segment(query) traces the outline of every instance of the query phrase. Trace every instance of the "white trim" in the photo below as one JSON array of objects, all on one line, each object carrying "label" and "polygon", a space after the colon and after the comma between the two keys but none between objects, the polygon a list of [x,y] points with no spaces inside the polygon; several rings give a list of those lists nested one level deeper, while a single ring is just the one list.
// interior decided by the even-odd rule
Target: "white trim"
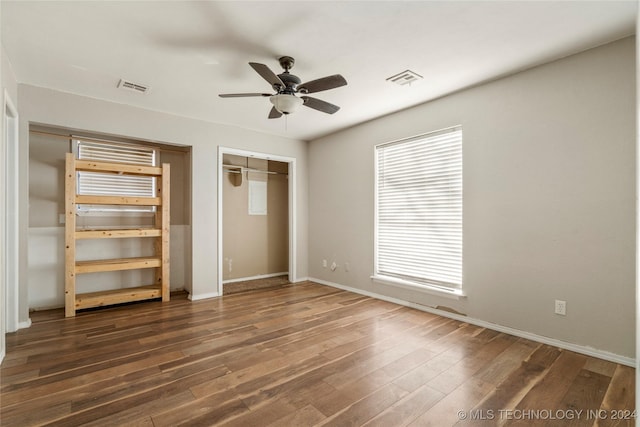
[{"label": "white trim", "polygon": [[347,286],[315,278],[309,278],[310,281],[351,292],[386,301],[416,309],[489,329],[496,331],[523,338],[593,357],[632,367],[636,367],[636,360],[632,358],[601,350],[595,349],[591,347],[574,344],[524,331],[461,315],[419,304]]},{"label": "white trim", "polygon": [[6,354],[5,349],[3,348],[1,349],[0,350],[0,365],[4,359],[4,358]]},{"label": "white trim", "polygon": [[299,283],[311,280],[307,277],[299,277],[295,282],[290,280],[291,283]]},{"label": "white trim", "polygon": [[217,292],[213,292],[209,293],[200,294],[194,295],[196,294],[189,293],[188,298],[188,300],[193,301],[197,301],[207,299],[216,298],[220,296],[221,294]]},{"label": "white trim", "polygon": [[288,189],[289,257],[289,281],[293,283],[297,282],[297,211],[296,182],[296,160],[295,158],[219,146],[218,149],[217,173],[218,184],[217,203],[218,223],[217,228],[218,250],[217,270],[218,272],[218,295],[222,295],[223,277],[223,186],[222,188],[224,170],[223,163],[223,155],[226,154],[283,162],[288,164]]},{"label": "white trim", "polygon": [[[635,378],[636,390],[640,390],[640,291],[640,199],[640,102],[640,85],[636,84],[636,107],[635,128],[636,134],[635,149],[636,153],[635,164],[635,181],[636,185],[635,192],[635,222],[636,226],[635,241],[635,279],[636,301],[636,316],[635,329],[636,355]],[[636,82],[640,80],[640,45],[636,37],[635,50],[636,57],[635,60],[635,72]],[[635,22],[636,35],[640,30],[640,14],[636,13],[636,24]],[[640,409],[640,393],[635,392],[635,407]]]},{"label": "white trim", "polygon": [[18,174],[19,168],[19,160],[18,156],[19,146],[19,114],[6,89],[4,90],[3,115],[4,125],[2,138],[6,137],[9,131],[13,129],[11,137],[4,141],[3,166],[4,172],[4,186],[1,197],[5,197],[4,205],[5,213],[3,228],[3,255],[6,262],[3,274],[4,306],[1,311],[6,311],[5,318],[5,332],[14,332],[20,329],[19,314],[19,262],[18,249],[19,233],[18,228],[20,219],[18,206],[19,192]]},{"label": "white trim", "polygon": [[281,276],[286,275],[288,275],[288,272],[281,272],[279,273],[273,273],[253,276],[241,278],[231,279],[225,280],[221,283],[226,284],[227,284],[246,281],[263,279]]},{"label": "white trim", "polygon": [[409,281],[381,275],[374,275],[370,278],[376,282],[386,285],[402,288],[450,299],[459,300],[467,297],[466,296],[461,289],[445,289],[432,286],[419,284]]},{"label": "white trim", "polygon": [[32,323],[31,319],[29,318],[25,321],[19,322],[18,325],[18,329],[25,329],[31,327]]}]

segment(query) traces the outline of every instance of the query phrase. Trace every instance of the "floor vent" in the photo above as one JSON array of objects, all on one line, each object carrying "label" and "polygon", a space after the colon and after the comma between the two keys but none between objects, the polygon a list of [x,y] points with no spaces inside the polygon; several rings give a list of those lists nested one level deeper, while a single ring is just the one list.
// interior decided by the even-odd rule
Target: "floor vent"
[{"label": "floor vent", "polygon": [[150,89],[149,86],[121,79],[118,84],[117,87],[123,89],[134,91],[140,93],[145,93]]},{"label": "floor vent", "polygon": [[409,70],[405,70],[405,71],[390,77],[385,80],[396,84],[400,86],[409,85],[415,82],[423,79],[423,77],[418,74],[414,72]]}]

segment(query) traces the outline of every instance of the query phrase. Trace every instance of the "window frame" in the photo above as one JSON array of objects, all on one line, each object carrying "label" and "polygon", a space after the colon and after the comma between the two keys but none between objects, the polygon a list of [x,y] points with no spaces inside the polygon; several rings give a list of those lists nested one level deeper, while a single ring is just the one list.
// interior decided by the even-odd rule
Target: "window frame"
[{"label": "window frame", "polygon": [[463,225],[463,211],[460,212],[460,231],[459,246],[460,252],[459,263],[460,284],[454,284],[444,283],[426,278],[421,279],[399,275],[387,274],[380,271],[380,223],[379,219],[380,213],[380,156],[385,147],[395,146],[399,144],[409,144],[436,138],[451,133],[459,133],[459,142],[460,170],[459,179],[461,184],[460,195],[460,209],[463,209],[463,160],[462,156],[463,148],[463,133],[461,124],[403,139],[377,144],[374,148],[374,266],[374,272],[371,278],[376,282],[397,287],[419,291],[449,298],[458,299],[466,296],[463,287]]}]

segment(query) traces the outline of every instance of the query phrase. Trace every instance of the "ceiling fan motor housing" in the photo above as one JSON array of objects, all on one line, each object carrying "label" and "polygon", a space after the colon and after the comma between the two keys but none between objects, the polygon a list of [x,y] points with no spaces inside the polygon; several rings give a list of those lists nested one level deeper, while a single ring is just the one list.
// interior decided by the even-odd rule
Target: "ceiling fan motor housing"
[{"label": "ceiling fan motor housing", "polygon": [[278,91],[278,93],[294,94],[297,90],[297,86],[302,82],[296,75],[290,74],[287,70],[283,73],[278,75],[281,81],[285,84],[285,88],[278,88],[277,85],[274,85],[274,90]]}]

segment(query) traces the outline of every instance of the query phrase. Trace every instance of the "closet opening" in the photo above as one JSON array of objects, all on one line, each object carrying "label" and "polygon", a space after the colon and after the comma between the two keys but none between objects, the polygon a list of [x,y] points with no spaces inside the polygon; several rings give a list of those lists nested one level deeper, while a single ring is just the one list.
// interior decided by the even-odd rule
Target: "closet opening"
[{"label": "closet opening", "polygon": [[286,284],[295,282],[295,230],[293,225],[295,216],[295,204],[293,200],[295,177],[294,159],[233,149],[221,148],[219,152],[218,172],[219,184],[218,198],[219,222],[218,226],[219,248],[218,270],[219,276],[218,291],[220,295]]},{"label": "closet opening", "polygon": [[[125,136],[105,134],[87,130],[73,129],[43,124],[29,124],[29,166],[28,269],[28,308],[33,311],[52,309],[66,306],[66,265],[65,241],[67,226],[65,158],[69,152],[78,155],[78,143],[83,142],[84,149],[101,150],[103,155],[126,154],[122,147],[134,145],[157,156],[157,165],[170,164],[170,225],[169,229],[170,291],[190,291],[192,271],[191,240],[191,147],[166,142],[142,140]],[[76,231],[153,229],[155,213],[144,205],[123,207],[103,204],[85,204],[76,211],[75,219]],[[88,233],[76,242],[76,262],[156,257],[158,248],[156,236],[141,237],[120,232],[118,238],[97,238]],[[123,291],[153,284],[158,280],[155,268],[102,269],[75,276],[76,294],[94,294]],[[88,194],[101,195],[97,187],[102,187],[106,196],[115,185],[122,188],[125,184],[102,179],[92,180],[85,177],[83,182]],[[139,191],[150,191],[150,183],[133,180],[126,185],[135,186]]]}]

